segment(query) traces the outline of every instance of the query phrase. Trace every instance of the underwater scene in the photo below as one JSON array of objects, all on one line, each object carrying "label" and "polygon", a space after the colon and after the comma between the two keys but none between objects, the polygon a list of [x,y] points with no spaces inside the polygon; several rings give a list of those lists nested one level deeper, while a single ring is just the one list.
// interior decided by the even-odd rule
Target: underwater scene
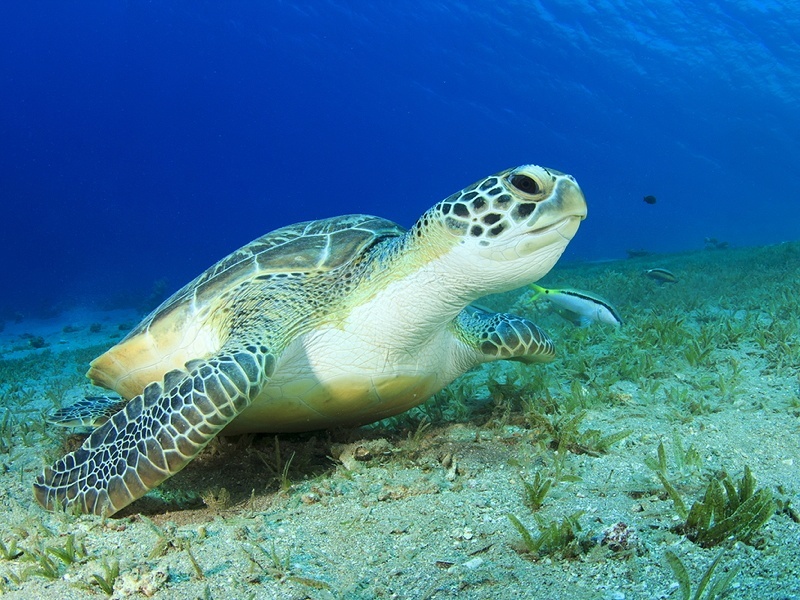
[{"label": "underwater scene", "polygon": [[788,2],[564,2],[557,0],[430,2],[154,2],[17,3],[0,7],[0,185],[4,289],[0,304],[0,596],[9,598],[318,599],[800,599],[800,170],[800,8]]}]

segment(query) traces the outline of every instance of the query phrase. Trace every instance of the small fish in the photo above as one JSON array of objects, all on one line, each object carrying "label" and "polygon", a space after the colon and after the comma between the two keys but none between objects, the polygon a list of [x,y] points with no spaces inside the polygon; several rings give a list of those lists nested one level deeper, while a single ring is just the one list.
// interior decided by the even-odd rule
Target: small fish
[{"label": "small fish", "polygon": [[616,309],[606,300],[592,293],[571,289],[547,289],[535,284],[530,284],[535,293],[531,301],[534,301],[544,295],[556,308],[556,312],[561,316],[577,326],[587,326],[596,321],[617,326],[622,325],[622,320]]},{"label": "small fish", "polygon": [[663,268],[653,268],[645,271],[645,275],[661,283],[676,283],[678,280],[674,274],[668,270]]},{"label": "small fish", "polygon": [[658,201],[654,195],[648,195],[644,196],[643,201],[648,204],[654,204]]},{"label": "small fish", "polygon": [[629,249],[625,251],[628,255],[628,258],[635,258],[647,256],[653,253],[644,249]]},{"label": "small fish", "polygon": [[710,250],[717,249],[726,249],[729,247],[729,243],[725,241],[721,241],[715,238],[711,237],[705,237],[705,248]]}]

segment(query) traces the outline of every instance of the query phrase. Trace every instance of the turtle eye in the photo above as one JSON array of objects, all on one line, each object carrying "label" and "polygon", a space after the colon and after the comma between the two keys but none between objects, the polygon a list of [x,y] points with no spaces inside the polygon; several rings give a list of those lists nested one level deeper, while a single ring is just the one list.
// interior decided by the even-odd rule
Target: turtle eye
[{"label": "turtle eye", "polygon": [[519,174],[511,175],[510,183],[519,190],[527,194],[532,195],[537,194],[541,192],[541,188],[536,180],[526,175]]}]

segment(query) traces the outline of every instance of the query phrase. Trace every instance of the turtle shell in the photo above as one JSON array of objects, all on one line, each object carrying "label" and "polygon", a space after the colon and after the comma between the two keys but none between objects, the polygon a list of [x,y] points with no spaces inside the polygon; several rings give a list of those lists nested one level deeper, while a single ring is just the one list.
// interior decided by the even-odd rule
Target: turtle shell
[{"label": "turtle shell", "polygon": [[92,362],[86,376],[96,385],[112,389],[128,400],[141,393],[147,384],[160,380],[167,371],[184,368],[186,362],[207,357],[217,352],[227,337],[226,319],[214,318],[225,310],[233,290],[249,280],[271,274],[309,274],[329,271],[352,262],[381,240],[401,235],[405,230],[389,220],[366,215],[347,215],[328,219],[298,223],[275,230],[255,240],[224,258],[171,296],[149,315],[120,342]]}]

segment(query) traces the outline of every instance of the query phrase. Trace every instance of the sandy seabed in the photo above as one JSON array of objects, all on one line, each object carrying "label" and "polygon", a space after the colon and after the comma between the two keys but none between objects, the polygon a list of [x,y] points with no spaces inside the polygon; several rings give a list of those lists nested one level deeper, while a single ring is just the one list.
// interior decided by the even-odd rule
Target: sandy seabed
[{"label": "sandy seabed", "polygon": [[[113,587],[113,598],[440,599],[444,598],[649,599],[684,597],[665,555],[672,551],[685,565],[694,591],[707,567],[723,552],[711,581],[737,569],[724,598],[800,599],[800,399],[800,242],[761,248],[729,249],[557,267],[541,284],[577,288],[601,294],[620,309],[625,325],[577,328],[553,313],[545,300],[531,305],[527,289],[487,299],[485,305],[531,317],[546,329],[558,344],[559,356],[546,367],[497,362],[469,373],[417,410],[367,428],[284,436],[261,435],[217,439],[186,469],[112,519],[45,512],[34,502],[30,485],[43,466],[79,444],[82,435],[47,424],[42,416],[54,408],[97,392],[82,377],[90,360],[117,340],[142,317],[133,311],[74,311],[52,319],[6,322],[0,336],[0,512],[0,589],[5,597],[21,599],[107,597],[100,580]],[[728,475],[737,485],[746,465],[774,499],[775,514],[746,541],[729,539],[705,548],[681,530],[683,519],[657,473],[659,444],[663,444],[666,478],[688,507],[702,498],[710,481]],[[514,515],[536,540],[542,528],[572,517],[574,540],[529,551],[509,515]],[[537,509],[527,502],[523,481],[533,485],[537,477],[555,482]],[[672,270],[679,282],[663,285],[642,275],[653,266]]]}]

